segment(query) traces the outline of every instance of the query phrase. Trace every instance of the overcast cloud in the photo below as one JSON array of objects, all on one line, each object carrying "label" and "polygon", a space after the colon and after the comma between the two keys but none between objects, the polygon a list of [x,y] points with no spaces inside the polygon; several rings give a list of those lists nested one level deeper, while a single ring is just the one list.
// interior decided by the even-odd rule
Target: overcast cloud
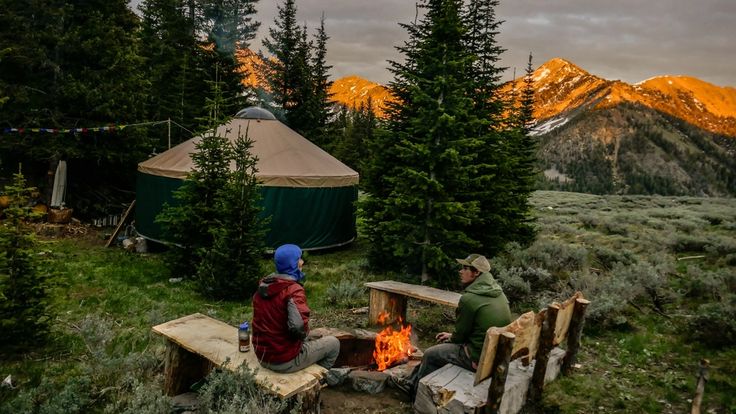
[{"label": "overcast cloud", "polygon": [[[720,86],[736,86],[736,0],[614,0],[502,0],[496,12],[499,19],[504,21],[498,38],[499,44],[508,50],[502,55],[502,65],[509,68],[504,79],[510,79],[515,66],[519,75],[523,72],[529,52],[533,53],[535,67],[555,57],[561,57],[571,61],[592,74],[608,79],[619,79],[632,84],[659,75],[690,75]],[[406,39],[406,32],[397,24],[412,22],[415,16],[415,0],[296,0],[298,21],[307,24],[310,34],[314,32],[324,11],[328,43],[328,61],[333,67],[331,72],[333,79],[354,74],[376,82],[387,83],[391,78],[386,61],[402,59],[394,48]],[[264,49],[261,42],[277,13],[277,7],[284,0],[261,0],[258,4],[258,19],[262,24],[258,37],[251,45],[252,50]]]}]

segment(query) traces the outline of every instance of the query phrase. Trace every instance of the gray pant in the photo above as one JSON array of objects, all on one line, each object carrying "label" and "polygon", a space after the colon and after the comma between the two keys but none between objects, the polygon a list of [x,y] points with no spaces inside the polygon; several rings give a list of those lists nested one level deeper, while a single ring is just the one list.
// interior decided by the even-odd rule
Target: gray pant
[{"label": "gray pant", "polygon": [[340,348],[340,342],[335,336],[326,336],[319,339],[304,341],[298,355],[290,361],[278,364],[270,364],[265,362],[261,362],[262,366],[276,372],[283,373],[292,373],[305,368],[315,363],[327,369],[331,368],[334,364],[339,354]]},{"label": "gray pant", "polygon": [[471,371],[476,371],[473,367],[473,362],[468,356],[462,344],[442,343],[431,347],[425,350],[421,363],[412,373],[407,379],[411,383],[412,389],[412,399],[416,392],[418,385],[420,379],[441,368],[448,363],[462,367]]}]

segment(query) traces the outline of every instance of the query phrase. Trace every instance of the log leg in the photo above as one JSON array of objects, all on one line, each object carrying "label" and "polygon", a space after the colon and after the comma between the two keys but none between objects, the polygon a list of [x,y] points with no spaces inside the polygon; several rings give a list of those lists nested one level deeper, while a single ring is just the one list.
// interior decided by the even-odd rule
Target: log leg
[{"label": "log leg", "polygon": [[299,393],[291,399],[291,403],[289,403],[290,408],[289,413],[295,408],[294,405],[299,405],[299,413],[304,414],[319,414],[321,411],[321,396],[320,392],[322,387],[318,382],[315,386]]},{"label": "log leg", "polygon": [[567,350],[562,364],[561,371],[563,375],[568,375],[570,372],[575,362],[580,343],[586,309],[591,302],[585,299],[578,298],[575,304],[568,332],[567,343]]},{"label": "log leg", "polygon": [[173,396],[189,391],[191,385],[205,377],[211,369],[211,363],[204,358],[192,353],[172,342],[168,340],[165,363],[165,369],[164,392],[166,395]]},{"label": "log leg", "polygon": [[384,326],[395,323],[400,319],[406,321],[406,308],[407,300],[406,296],[376,289],[370,289],[369,326]]},{"label": "log leg", "polygon": [[508,332],[504,332],[499,335],[497,348],[492,367],[492,378],[488,393],[488,399],[484,409],[485,414],[498,414],[504,392],[506,380],[508,372],[508,368],[515,339],[515,335]]},{"label": "log leg", "polygon": [[549,357],[551,351],[554,346],[555,333],[555,329],[559,307],[557,304],[549,305],[546,311],[545,318],[540,335],[539,347],[536,356],[536,360],[532,378],[529,389],[527,401],[536,404],[541,400]]}]

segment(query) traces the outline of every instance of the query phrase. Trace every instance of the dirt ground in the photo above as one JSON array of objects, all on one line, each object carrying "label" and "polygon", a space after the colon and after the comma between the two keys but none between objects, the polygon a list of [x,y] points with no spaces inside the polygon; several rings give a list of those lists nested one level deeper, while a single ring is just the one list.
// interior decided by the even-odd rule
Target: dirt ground
[{"label": "dirt ground", "polygon": [[321,409],[321,414],[347,414],[360,413],[403,414],[412,412],[408,396],[400,391],[393,388],[386,387],[383,392],[374,395],[356,391],[353,390],[350,385],[344,385],[337,387],[327,387],[321,391],[321,396],[322,400]]}]

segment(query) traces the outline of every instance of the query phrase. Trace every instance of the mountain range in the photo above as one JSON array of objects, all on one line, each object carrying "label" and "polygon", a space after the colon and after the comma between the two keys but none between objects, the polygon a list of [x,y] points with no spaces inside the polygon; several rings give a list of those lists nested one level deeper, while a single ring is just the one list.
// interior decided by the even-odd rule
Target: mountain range
[{"label": "mountain range", "polygon": [[[539,182],[540,188],[569,190],[595,193],[736,196],[736,88],[717,86],[689,76],[657,76],[633,85],[617,80],[607,80],[589,73],[565,59],[555,58],[538,67],[532,74],[532,87],[535,93],[534,116],[536,123],[532,133],[538,139],[540,168],[544,173]],[[392,99],[389,90],[384,86],[356,76],[349,76],[334,81],[330,90],[336,102],[355,108],[371,98],[380,117],[384,103]],[[512,100],[523,87],[523,78],[503,84],[500,91],[505,98]],[[251,73],[248,83],[257,86],[253,63],[257,56],[251,53],[241,60]]]}]

